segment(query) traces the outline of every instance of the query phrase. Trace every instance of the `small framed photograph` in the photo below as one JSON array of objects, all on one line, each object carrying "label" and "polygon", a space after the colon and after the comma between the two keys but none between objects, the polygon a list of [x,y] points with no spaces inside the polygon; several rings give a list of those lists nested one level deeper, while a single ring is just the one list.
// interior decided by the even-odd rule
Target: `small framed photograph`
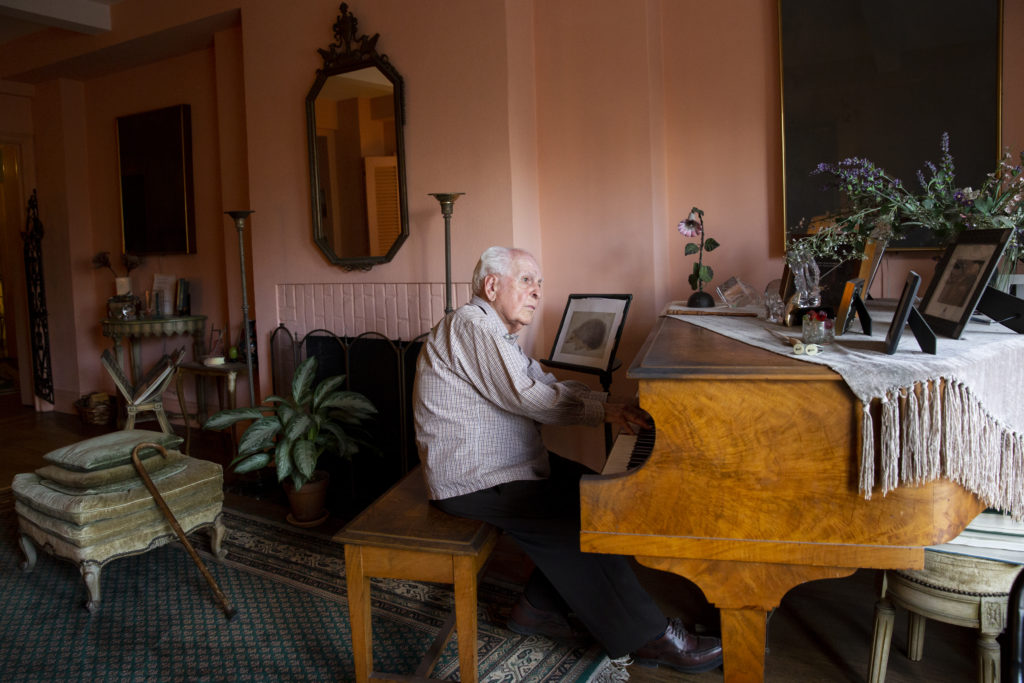
[{"label": "small framed photograph", "polygon": [[937,267],[936,272],[923,299],[921,309],[922,315],[936,333],[958,340],[981,298],[1002,255],[1012,233],[1012,229],[988,229],[984,230],[967,230],[960,233],[954,242],[947,247]]},{"label": "small framed photograph", "polygon": [[581,366],[609,372],[613,364],[632,294],[570,294],[562,318],[549,360],[559,364]]},{"label": "small framed photograph", "polygon": [[891,355],[895,353],[904,330],[908,323],[921,279],[915,271],[909,271],[904,287],[885,339],[884,348],[885,353]]},{"label": "small framed photograph", "polygon": [[865,287],[865,280],[860,278],[856,278],[847,281],[844,288],[837,313],[835,323],[835,334],[838,336],[846,333],[856,315],[857,310],[854,303],[856,299],[862,297]]}]

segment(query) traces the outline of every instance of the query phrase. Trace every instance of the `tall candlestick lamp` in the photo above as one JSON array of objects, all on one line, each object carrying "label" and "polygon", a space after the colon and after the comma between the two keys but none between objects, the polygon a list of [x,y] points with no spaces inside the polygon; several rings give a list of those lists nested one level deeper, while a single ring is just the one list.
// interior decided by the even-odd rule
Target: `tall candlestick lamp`
[{"label": "tall candlestick lamp", "polygon": [[238,238],[240,257],[243,323],[245,350],[245,358],[247,369],[250,401],[249,406],[256,406],[255,398],[251,336],[249,320],[249,308],[247,288],[244,240],[244,231],[246,218],[255,211],[249,210],[236,210],[224,212],[233,219],[238,233]]},{"label": "tall candlestick lamp", "polygon": [[445,314],[453,312],[451,291],[452,287],[450,245],[451,244],[450,233],[451,218],[453,213],[453,205],[457,198],[465,194],[461,192],[456,192],[452,193],[428,193],[439,201],[445,224]]}]

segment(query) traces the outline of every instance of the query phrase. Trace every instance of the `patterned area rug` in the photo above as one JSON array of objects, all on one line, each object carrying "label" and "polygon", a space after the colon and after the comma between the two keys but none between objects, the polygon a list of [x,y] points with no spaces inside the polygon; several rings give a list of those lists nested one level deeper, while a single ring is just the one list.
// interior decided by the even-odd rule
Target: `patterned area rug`
[{"label": "patterned area rug", "polygon": [[[86,596],[85,585],[74,565],[41,553],[33,572],[21,572],[22,553],[17,545],[17,522],[10,489],[0,491],[0,525],[5,530],[0,547],[0,590],[5,608],[0,625],[0,657],[7,680],[32,681],[118,680],[123,681],[353,681],[342,547],[288,526],[225,510],[228,558],[220,564],[209,557],[206,532],[198,532],[189,539],[203,555],[206,566],[239,614],[228,623],[196,565],[179,544],[170,544],[144,554],[112,561],[101,571],[101,607],[91,616],[82,606]],[[543,638],[520,636],[503,627],[520,587],[488,579],[480,585],[478,642],[481,681],[598,681],[608,675],[606,658],[597,646],[584,650],[561,647]],[[375,669],[411,675],[452,607],[452,593],[445,585],[376,579],[372,590]],[[431,676],[458,681],[457,648],[452,638]]]}]

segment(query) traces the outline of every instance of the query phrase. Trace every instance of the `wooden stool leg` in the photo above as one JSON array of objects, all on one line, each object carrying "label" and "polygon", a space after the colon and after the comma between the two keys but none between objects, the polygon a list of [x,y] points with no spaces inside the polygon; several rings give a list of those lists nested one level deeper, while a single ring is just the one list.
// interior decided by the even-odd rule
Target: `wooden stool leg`
[{"label": "wooden stool leg", "polygon": [[923,653],[926,619],[927,618],[910,611],[908,622],[908,658],[912,661],[920,661],[923,657]]},{"label": "wooden stool leg", "polygon": [[990,597],[986,596],[979,599],[979,637],[977,643],[978,669],[978,679],[980,683],[999,683],[1001,676],[1001,655],[1000,646],[996,638],[1005,628],[1008,603],[1006,597]]},{"label": "wooden stool leg", "polygon": [[477,615],[477,572],[473,556],[456,556],[454,560],[454,596],[456,616],[456,625],[458,636],[458,649],[460,668],[460,680],[466,683],[476,683],[478,678]]},{"label": "wooden stool leg", "polygon": [[183,369],[179,367],[176,372],[175,381],[176,391],[180,410],[185,429],[185,445],[184,452],[187,456],[191,454],[190,445],[190,434],[191,428],[190,417],[184,397]]},{"label": "wooden stool leg", "polygon": [[362,547],[353,545],[345,545],[347,590],[349,605],[350,626],[356,679],[357,683],[367,683],[372,672],[373,661],[372,646],[372,632],[370,590],[370,582],[364,574]]},{"label": "wooden stool leg", "polygon": [[979,683],[999,683],[1001,678],[1001,650],[994,634],[981,632],[977,642],[978,674]]},{"label": "wooden stool leg", "polygon": [[885,679],[893,629],[895,610],[887,599],[881,598],[876,605],[875,612],[874,632],[869,664],[868,683],[884,683]]}]

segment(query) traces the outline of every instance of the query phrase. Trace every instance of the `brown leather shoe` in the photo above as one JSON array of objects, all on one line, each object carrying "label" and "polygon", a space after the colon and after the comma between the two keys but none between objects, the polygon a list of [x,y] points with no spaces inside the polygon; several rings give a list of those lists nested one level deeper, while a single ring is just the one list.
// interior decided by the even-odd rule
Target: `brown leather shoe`
[{"label": "brown leather shoe", "polygon": [[542,610],[534,607],[523,596],[513,608],[507,623],[509,630],[525,635],[541,635],[559,643],[573,647],[578,647],[588,644],[591,639],[589,635],[583,627],[574,625],[573,620],[558,612]]},{"label": "brown leather shoe", "polygon": [[684,673],[698,673],[708,671],[722,665],[723,659],[721,642],[719,638],[689,634],[679,619],[671,618],[665,632],[661,637],[650,642],[632,654],[634,661],[639,665],[651,667],[663,665]]}]

